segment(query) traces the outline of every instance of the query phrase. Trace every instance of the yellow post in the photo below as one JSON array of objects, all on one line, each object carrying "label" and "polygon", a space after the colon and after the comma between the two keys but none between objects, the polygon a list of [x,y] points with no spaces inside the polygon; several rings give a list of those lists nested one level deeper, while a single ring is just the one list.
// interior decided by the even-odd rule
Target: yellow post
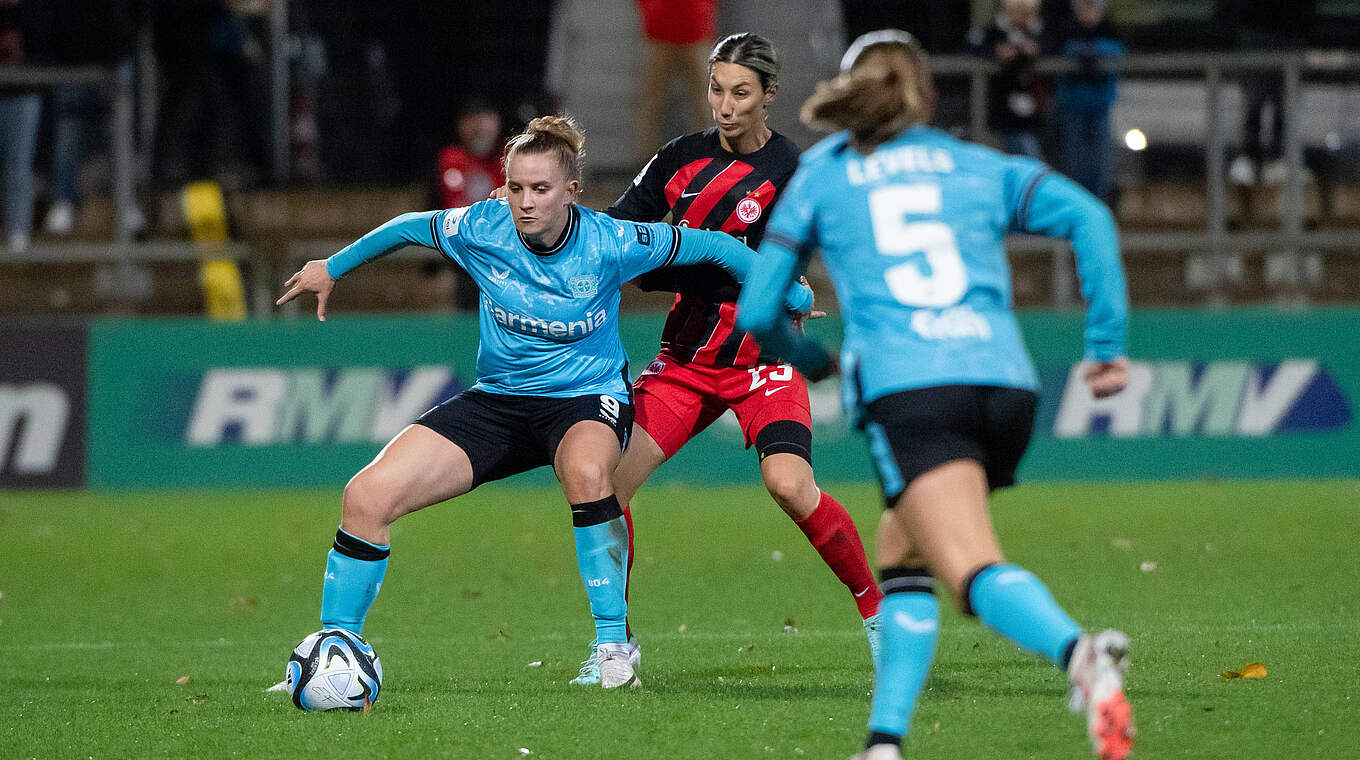
[{"label": "yellow post", "polygon": [[183,211],[190,230],[190,237],[202,254],[199,279],[204,295],[206,313],[212,319],[222,321],[243,321],[246,317],[246,304],[243,279],[235,260],[225,255],[224,249],[229,240],[225,202],[220,187],[212,181],[200,181],[187,184],[182,194]]}]

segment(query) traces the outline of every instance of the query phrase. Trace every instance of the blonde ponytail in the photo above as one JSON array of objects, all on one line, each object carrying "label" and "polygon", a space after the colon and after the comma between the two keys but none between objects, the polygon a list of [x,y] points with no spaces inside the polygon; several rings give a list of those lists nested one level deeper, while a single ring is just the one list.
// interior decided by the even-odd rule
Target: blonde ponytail
[{"label": "blonde ponytail", "polygon": [[514,136],[507,141],[504,161],[507,165],[513,155],[520,154],[552,153],[564,170],[568,181],[581,182],[581,170],[584,158],[585,135],[570,116],[543,116],[533,119],[520,134]]}]

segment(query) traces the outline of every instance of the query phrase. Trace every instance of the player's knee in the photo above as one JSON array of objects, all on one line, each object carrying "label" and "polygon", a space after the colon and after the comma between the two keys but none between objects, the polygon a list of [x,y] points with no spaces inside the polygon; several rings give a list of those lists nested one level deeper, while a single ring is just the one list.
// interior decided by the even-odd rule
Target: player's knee
[{"label": "player's knee", "polygon": [[816,499],[808,497],[816,491],[816,487],[812,480],[802,473],[779,470],[764,474],[764,484],[771,497],[785,510],[798,510],[801,506],[808,514],[816,505]]},{"label": "player's knee", "polygon": [[347,523],[354,521],[364,524],[374,524],[387,525],[395,519],[397,509],[396,496],[397,489],[383,486],[378,477],[365,470],[354,476],[345,486],[342,497],[342,519]]},{"label": "player's knee", "polygon": [[559,469],[558,476],[569,499],[576,501],[594,500],[613,492],[612,473],[604,462],[592,461],[575,461],[566,464]]}]

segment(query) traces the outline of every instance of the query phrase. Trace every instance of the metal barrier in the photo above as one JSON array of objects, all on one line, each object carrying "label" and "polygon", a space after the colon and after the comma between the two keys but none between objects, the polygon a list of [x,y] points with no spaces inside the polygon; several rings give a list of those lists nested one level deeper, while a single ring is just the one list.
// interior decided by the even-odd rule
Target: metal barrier
[{"label": "metal barrier", "polygon": [[[1305,230],[1303,142],[1299,127],[1301,82],[1304,74],[1360,74],[1360,54],[1342,51],[1296,51],[1132,55],[1111,64],[1109,70],[1132,75],[1200,78],[1206,84],[1205,135],[1207,213],[1203,232],[1155,232],[1127,234],[1123,238],[1123,251],[1131,256],[1182,251],[1208,254],[1221,270],[1232,251],[1247,247],[1295,255],[1307,249],[1360,253],[1360,229]],[[1286,171],[1281,229],[1229,235],[1225,157],[1228,141],[1219,102],[1230,75],[1265,70],[1281,70],[1284,81],[1284,138]],[[134,205],[134,90],[108,69],[93,67],[8,67],[0,67],[0,86],[48,87],[65,84],[98,84],[110,89],[113,115],[113,192],[118,216],[113,246],[86,244],[34,244],[25,254],[8,254],[6,260],[14,263],[194,260],[201,252],[189,243],[133,243],[127,213]],[[303,250],[316,255],[336,250],[348,241],[295,241],[285,253],[256,252],[243,245],[234,246],[229,256],[252,264],[251,303],[255,316],[272,314],[272,292],[278,269],[296,260]],[[936,76],[967,76],[970,90],[970,127],[974,136],[986,136],[987,78],[1000,70],[994,61],[968,56],[936,56],[931,62]],[[1018,236],[1007,247],[1017,253],[1052,252],[1053,304],[1070,305],[1075,277],[1066,246]],[[1046,58],[1036,62],[1038,72],[1050,74],[1076,70],[1075,64],[1064,58]],[[287,172],[286,141],[275,141],[275,170]],[[275,88],[287,79],[275,71]],[[275,33],[281,23],[276,13],[273,19]],[[281,100],[275,92],[275,108]]]},{"label": "metal barrier", "polygon": [[[1280,232],[1253,233],[1252,245],[1276,250],[1296,257],[1303,249],[1360,250],[1360,230],[1352,229],[1306,232],[1304,228],[1305,204],[1304,195],[1303,140],[1299,126],[1302,74],[1360,74],[1360,54],[1348,51],[1262,51],[1253,52],[1138,54],[1105,64],[1105,70],[1123,74],[1193,76],[1206,82],[1205,137],[1207,211],[1204,233],[1159,233],[1124,236],[1125,252],[1183,250],[1206,251],[1221,276],[1226,268],[1231,244],[1241,242],[1228,234],[1226,153],[1228,141],[1220,107],[1226,75],[1279,70],[1283,75],[1284,132],[1283,141],[1286,170]],[[975,136],[987,135],[987,78],[1001,69],[994,61],[968,56],[941,56],[931,59],[935,75],[968,75],[970,84],[970,131]],[[1035,63],[1038,73],[1053,74],[1077,70],[1076,64],[1065,58],[1046,58]],[[1065,256],[1054,255],[1054,283],[1071,283],[1071,272]],[[1071,297],[1054,292],[1056,305],[1066,305]]]},{"label": "metal barrier", "polygon": [[0,66],[0,87],[48,87],[71,84],[95,84],[103,86],[111,92],[112,128],[113,135],[112,154],[113,194],[116,200],[117,216],[115,228],[115,243],[131,244],[133,236],[128,214],[135,205],[134,152],[134,92],[127,82],[116,76],[113,70],[94,66],[70,67],[24,66]]}]

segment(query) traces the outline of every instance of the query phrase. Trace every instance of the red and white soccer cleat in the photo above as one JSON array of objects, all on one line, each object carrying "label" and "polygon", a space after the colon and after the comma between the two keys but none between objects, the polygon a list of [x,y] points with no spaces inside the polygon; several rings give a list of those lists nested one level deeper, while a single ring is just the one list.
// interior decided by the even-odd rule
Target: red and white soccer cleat
[{"label": "red and white soccer cleat", "polygon": [[1068,670],[1072,687],[1069,708],[1072,712],[1087,711],[1087,731],[1098,760],[1124,760],[1131,751],[1135,732],[1131,707],[1124,693],[1123,678],[1128,666],[1129,641],[1127,635],[1117,630],[1109,629],[1094,635],[1083,635],[1076,646]]}]

